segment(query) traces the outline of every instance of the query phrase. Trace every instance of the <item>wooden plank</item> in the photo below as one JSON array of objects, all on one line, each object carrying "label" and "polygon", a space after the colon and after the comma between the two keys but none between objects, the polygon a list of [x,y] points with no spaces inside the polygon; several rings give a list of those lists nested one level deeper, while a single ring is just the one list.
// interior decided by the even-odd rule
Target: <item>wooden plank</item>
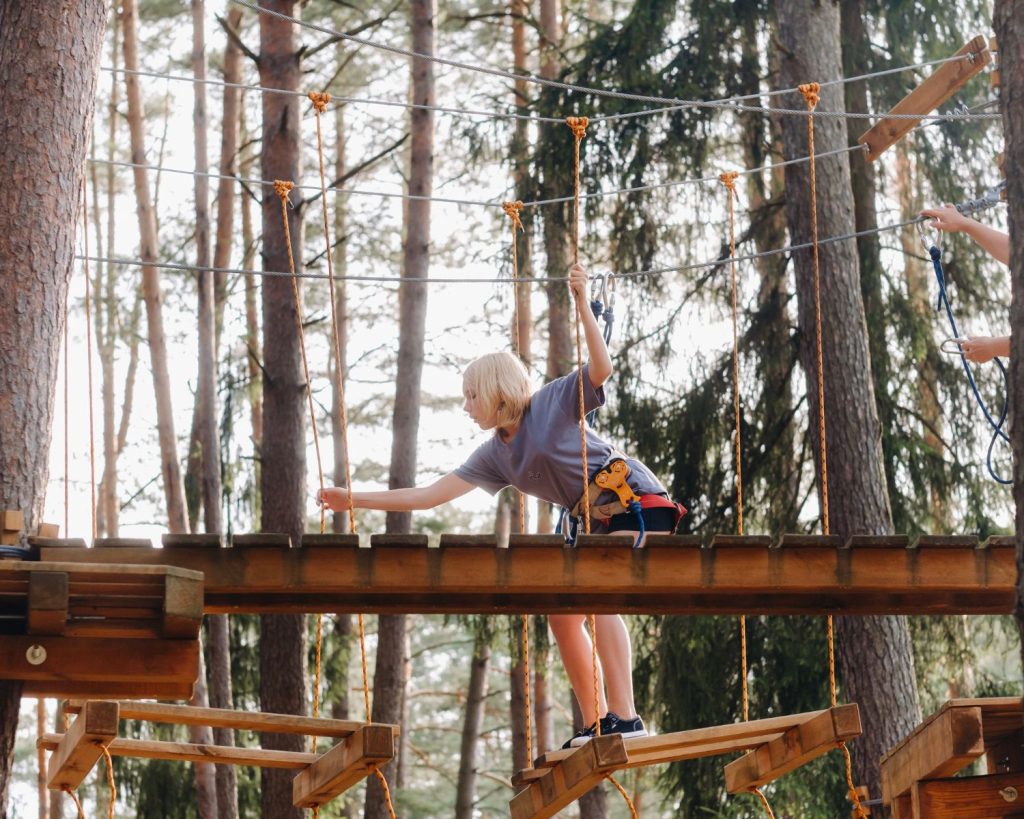
[{"label": "wooden plank", "polygon": [[231,548],[245,548],[262,547],[267,548],[290,549],[292,545],[291,538],[288,534],[274,533],[258,533],[254,534],[236,534],[231,536]]},{"label": "wooden plank", "polygon": [[700,549],[703,541],[699,535],[679,535],[664,533],[650,533],[645,536],[643,548],[648,550],[661,549]]},{"label": "wooden plank", "polygon": [[[347,737],[367,724],[362,722],[255,712],[242,712],[229,709],[206,708],[162,703],[138,703],[124,702],[120,704],[121,719],[131,719],[170,724],[195,725],[242,730],[339,738]],[[70,700],[65,707],[68,713],[78,713],[83,703],[79,700]],[[391,726],[395,732],[399,732],[398,726]]]},{"label": "wooden plank", "polygon": [[0,532],[0,545],[9,546],[13,546],[18,545],[21,541],[21,535],[19,532],[11,531]]},{"label": "wooden plank", "polygon": [[78,538],[52,538],[39,535],[40,536],[28,536],[28,545],[41,548],[45,547],[50,548],[71,548],[86,549],[87,545],[84,539]]},{"label": "wooden plank", "polygon": [[552,817],[602,781],[607,773],[625,766],[628,760],[622,735],[607,735],[595,738],[572,751],[569,755],[547,770],[541,778],[531,783],[510,801],[511,819],[542,819]]},{"label": "wooden plank", "polygon": [[96,762],[103,754],[103,748],[109,747],[118,734],[118,707],[116,702],[104,701],[90,701],[70,726],[65,734],[49,735],[58,739],[55,746],[47,746],[40,737],[39,744],[53,751],[47,765],[46,783],[49,789],[77,788],[92,769]]},{"label": "wooden plank", "polygon": [[[126,756],[136,758],[159,759],[230,765],[251,765],[263,767],[301,770],[316,760],[317,756],[311,753],[175,742],[116,738],[106,747],[112,756]],[[36,741],[40,747],[51,748],[64,734],[45,734]]]},{"label": "wooden plank", "polygon": [[336,612],[340,606],[368,612],[533,613],[798,614],[877,614],[1010,613],[1014,607],[1017,571],[1013,550],[957,548],[769,549],[770,538],[714,539],[739,545],[706,549],[569,549],[516,535],[509,549],[428,549],[421,545],[372,549],[152,549],[100,550],[42,549],[43,560],[62,562],[172,564],[204,573],[206,613]]},{"label": "wooden plank", "polygon": [[20,533],[24,528],[24,516],[22,512],[17,510],[2,510],[0,513],[0,529],[4,532],[9,532]]},{"label": "wooden plank", "polygon": [[323,533],[325,534],[302,534],[300,541],[300,548],[313,548],[354,549],[360,546],[359,535],[353,534]]},{"label": "wooden plank", "polygon": [[83,682],[192,682],[198,674],[199,645],[197,640],[161,640],[90,638],[30,635],[0,635],[0,678],[13,680]]},{"label": "wooden plank", "polygon": [[523,549],[528,547],[533,548],[562,549],[570,548],[566,543],[563,536],[559,534],[534,534],[512,533],[509,537],[509,548]]},{"label": "wooden plank", "polygon": [[210,548],[223,548],[225,539],[219,534],[176,534],[166,533],[161,536],[161,543],[163,548],[170,549],[187,547]]},{"label": "wooden plank", "polygon": [[124,538],[105,537],[101,538],[95,538],[93,545],[95,549],[124,549],[147,548],[153,548],[152,540],[144,538]]},{"label": "wooden plank", "polygon": [[194,577],[187,577],[169,573],[165,579],[165,590],[161,620],[163,637],[171,639],[193,639],[198,637],[198,632],[202,622],[204,601],[202,580]]},{"label": "wooden plank", "polygon": [[910,792],[915,782],[951,776],[984,753],[981,710],[978,706],[943,707],[917,728],[895,748],[887,753],[881,760],[882,797],[884,804],[890,805]]},{"label": "wooden plank", "polygon": [[29,574],[28,593],[27,630],[28,634],[51,635],[58,635],[64,632],[68,614],[68,574],[64,572],[33,572]]},{"label": "wooden plank", "polygon": [[293,805],[302,808],[312,808],[324,804],[362,780],[374,770],[394,757],[394,733],[397,726],[372,724],[363,726],[322,755],[297,775],[293,781]]},{"label": "wooden plank", "polygon": [[370,540],[371,548],[391,548],[395,547],[417,549],[426,549],[428,545],[428,537],[424,534],[372,534]]},{"label": "wooden plank", "polygon": [[754,749],[725,767],[726,790],[731,793],[746,791],[768,784],[783,775],[834,749],[838,743],[852,739],[860,735],[862,731],[858,706],[852,703],[833,707],[787,730],[780,736]]},{"label": "wooden plank", "polygon": [[843,545],[843,539],[838,535],[827,535],[784,533],[779,539],[778,548],[805,548],[816,547],[837,549]]},{"label": "wooden plank", "polygon": [[917,549],[932,548],[949,548],[976,549],[979,544],[978,538],[974,536],[962,535],[920,535],[914,543],[911,548]]},{"label": "wooden plank", "polygon": [[1012,772],[993,775],[940,779],[915,783],[912,792],[912,816],[916,819],[998,819],[1002,817],[1018,817],[1024,814],[1024,772]]},{"label": "wooden plank", "polygon": [[[928,114],[950,98],[972,77],[981,71],[992,60],[985,37],[979,35],[975,37],[958,51],[955,56],[975,55],[973,60],[959,60],[942,64],[933,71],[931,75],[892,108],[889,114]],[[920,119],[895,119],[887,117],[878,121],[858,139],[858,143],[868,146],[867,158],[873,161],[887,149],[920,123]]]},{"label": "wooden plank", "polygon": [[575,544],[576,549],[596,549],[594,548],[632,550],[635,542],[635,536],[631,534],[581,534],[577,536]]},{"label": "wooden plank", "polygon": [[176,682],[154,682],[143,680],[127,682],[95,681],[33,680],[24,682],[23,697],[110,699],[122,699],[129,698],[171,700],[190,700],[193,694],[194,681]]},{"label": "wooden plank", "polygon": [[493,549],[498,547],[498,540],[497,535],[491,534],[480,535],[468,534],[449,534],[445,533],[440,536],[440,548],[472,548]]},{"label": "wooden plank", "polygon": [[740,535],[719,533],[713,535],[709,545],[711,549],[722,548],[736,548],[740,547],[761,548],[769,548],[772,544],[772,537],[765,535]]},{"label": "wooden plank", "polygon": [[57,539],[60,535],[60,527],[58,524],[42,522],[38,526],[37,533],[37,537],[51,539]]}]

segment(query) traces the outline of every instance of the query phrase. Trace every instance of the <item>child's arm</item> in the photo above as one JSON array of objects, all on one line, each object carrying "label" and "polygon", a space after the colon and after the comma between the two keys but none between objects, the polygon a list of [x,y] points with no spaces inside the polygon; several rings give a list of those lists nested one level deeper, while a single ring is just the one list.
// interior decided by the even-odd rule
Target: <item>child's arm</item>
[{"label": "child's arm", "polygon": [[970,361],[977,363],[985,363],[998,356],[1009,357],[1010,353],[1010,336],[996,337],[982,336],[984,337],[970,337],[959,344],[966,358]]},{"label": "child's arm", "polygon": [[[352,492],[353,505],[357,508],[371,509],[397,512],[430,509],[466,494],[476,487],[453,473],[449,473],[428,486],[364,492]],[[339,512],[348,511],[348,494],[345,487],[331,487],[318,494],[318,501],[333,511]]]},{"label": "child's arm", "polygon": [[613,367],[604,339],[593,312],[590,308],[587,297],[588,274],[581,264],[576,263],[569,270],[569,286],[574,298],[584,331],[589,361],[588,372],[591,382],[595,389],[600,387],[612,373]]},{"label": "child's arm", "polygon": [[941,207],[921,211],[921,215],[933,219],[931,225],[939,230],[949,232],[964,232],[980,245],[991,256],[1004,264],[1009,266],[1009,239],[1008,235],[963,215],[952,204]]}]

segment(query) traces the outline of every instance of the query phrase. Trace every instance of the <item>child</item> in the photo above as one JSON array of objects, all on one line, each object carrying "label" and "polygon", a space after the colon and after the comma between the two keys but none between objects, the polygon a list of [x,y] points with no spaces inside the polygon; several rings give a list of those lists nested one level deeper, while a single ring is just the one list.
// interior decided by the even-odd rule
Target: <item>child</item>
[{"label": "child", "polygon": [[[548,502],[572,509],[583,495],[579,424],[578,371],[550,382],[531,394],[528,372],[516,356],[501,351],[482,356],[470,364],[463,376],[464,410],[483,430],[495,430],[495,435],[476,449],[462,466],[426,487],[351,493],[355,507],[393,511],[428,509],[461,496],[478,486],[494,494],[509,485]],[[548,619],[585,722],[599,712],[601,734],[621,733],[625,738],[647,735],[633,702],[631,638],[620,615],[596,615],[596,638],[599,661],[598,703],[594,702],[592,649],[583,614],[552,614]],[[684,509],[669,501],[664,487],[642,463],[622,455],[588,427],[586,435],[590,479],[619,456],[629,465],[628,484],[641,501],[646,532],[673,532]],[[580,311],[590,362],[583,367],[584,412],[589,412],[605,402],[602,386],[612,372],[612,363],[596,319],[586,302],[588,275],[578,263],[569,271],[569,285]],[[604,492],[592,499],[599,512],[609,516],[592,518],[593,532],[640,531],[636,514],[622,507],[614,493]],[[326,488],[320,502],[336,511],[348,509],[345,487]],[[574,736],[563,747],[582,745],[597,733],[594,724]]]},{"label": "child", "polygon": [[[932,219],[931,226],[939,230],[952,233],[961,232],[965,233],[994,258],[1009,266],[1009,236],[960,213],[953,204],[936,208],[922,210],[921,215]],[[957,344],[969,361],[980,363],[986,362],[997,356],[1007,357],[1010,353],[1010,337],[977,336],[967,338]]]}]

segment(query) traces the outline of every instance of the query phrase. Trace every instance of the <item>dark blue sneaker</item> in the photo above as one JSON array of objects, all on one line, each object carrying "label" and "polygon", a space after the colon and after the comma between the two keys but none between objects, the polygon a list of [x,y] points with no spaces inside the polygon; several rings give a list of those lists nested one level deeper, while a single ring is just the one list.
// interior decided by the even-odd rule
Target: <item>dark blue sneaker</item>
[{"label": "dark blue sneaker", "polygon": [[[625,719],[610,711],[600,722],[601,735],[620,734],[625,739],[640,737],[649,735],[640,716]],[[597,733],[594,726],[590,726],[589,728],[576,734],[565,747],[579,747],[594,737]]]},{"label": "dark blue sneaker", "polygon": [[562,749],[568,749],[580,746],[595,736],[596,732],[596,724],[593,724],[588,727],[574,734],[573,737],[562,745]]}]

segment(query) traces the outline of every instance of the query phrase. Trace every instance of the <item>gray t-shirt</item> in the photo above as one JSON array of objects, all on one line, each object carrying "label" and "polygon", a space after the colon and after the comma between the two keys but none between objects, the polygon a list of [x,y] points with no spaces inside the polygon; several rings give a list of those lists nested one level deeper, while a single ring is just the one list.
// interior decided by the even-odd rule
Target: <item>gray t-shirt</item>
[{"label": "gray t-shirt", "polygon": [[[572,508],[583,493],[578,407],[578,370],[545,384],[532,397],[516,435],[507,444],[496,435],[478,447],[454,473],[462,479],[494,494],[507,486],[512,486],[527,494],[558,505]],[[588,467],[590,480],[610,460],[620,453],[587,425],[586,432]],[[666,493],[665,488],[645,465],[633,458],[625,458],[631,470],[627,481],[637,495]],[[589,412],[605,403],[604,388],[594,389],[585,365],[583,375],[585,412]],[[597,503],[607,503],[617,498],[612,492],[603,492]]]}]

